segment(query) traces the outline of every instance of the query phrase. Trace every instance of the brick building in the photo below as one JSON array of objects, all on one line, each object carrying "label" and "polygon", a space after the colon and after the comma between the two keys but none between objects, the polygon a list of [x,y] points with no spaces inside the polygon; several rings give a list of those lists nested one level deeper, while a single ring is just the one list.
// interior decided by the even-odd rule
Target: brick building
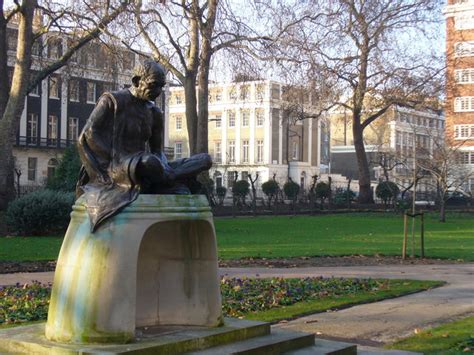
[{"label": "brick building", "polygon": [[[444,12],[446,17],[446,42],[447,64],[446,97],[446,141],[453,146],[460,146],[461,156],[460,163],[468,165],[474,171],[474,0],[449,0]],[[474,191],[474,178],[471,178],[466,187],[467,191]]]}]

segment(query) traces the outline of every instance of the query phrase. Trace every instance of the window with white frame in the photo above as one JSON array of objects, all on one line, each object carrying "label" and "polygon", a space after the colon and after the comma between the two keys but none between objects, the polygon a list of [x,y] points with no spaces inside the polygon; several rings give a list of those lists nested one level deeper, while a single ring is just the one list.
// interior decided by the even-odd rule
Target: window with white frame
[{"label": "window with white frame", "polygon": [[264,125],[264,113],[262,111],[258,110],[256,112],[256,124],[259,128],[260,127]]},{"label": "window with white frame", "polygon": [[292,158],[293,160],[297,160],[299,156],[299,145],[297,141],[294,141],[292,145]]},{"label": "window with white frame", "polygon": [[175,142],[175,146],[174,153],[175,159],[181,159],[183,154],[183,149],[182,142]]},{"label": "window with white frame", "polygon": [[466,96],[462,97],[456,97],[454,101],[454,111],[457,112],[473,112],[474,110],[474,96]]},{"label": "window with white frame", "polygon": [[248,127],[249,125],[249,118],[250,114],[249,111],[245,110],[243,111],[242,112],[242,126],[244,127]]},{"label": "window with white frame", "polygon": [[456,43],[454,48],[455,56],[458,57],[470,56],[474,56],[474,41],[463,41],[465,42],[460,42]]},{"label": "window with white frame", "polygon": [[264,147],[264,143],[263,140],[257,140],[257,162],[263,162]]},{"label": "window with white frame", "polygon": [[216,141],[215,143],[214,141],[214,160],[216,163],[220,163],[222,159],[221,143],[220,141]]},{"label": "window with white frame", "polygon": [[242,162],[244,163],[248,163],[249,161],[249,140],[243,140],[242,143]]},{"label": "window with white frame", "polygon": [[466,124],[464,125],[454,125],[454,138],[457,139],[473,139],[474,137],[474,124]]},{"label": "window with white frame", "polygon": [[457,30],[474,29],[474,11],[465,11],[455,16],[455,29]]},{"label": "window with white frame", "polygon": [[231,111],[229,111],[228,114],[228,126],[231,127],[235,127],[235,112]]},{"label": "window with white frame", "polygon": [[50,77],[49,80],[49,98],[59,99],[59,95],[60,89],[59,79],[54,77]]},{"label": "window with white frame", "polygon": [[259,100],[263,100],[265,96],[265,88],[264,84],[258,84],[256,87],[256,99]]},{"label": "window with white frame", "polygon": [[222,91],[223,90],[219,89],[215,91],[215,95],[214,95],[216,103],[217,102],[218,102],[222,100]]},{"label": "window with white frame", "polygon": [[182,98],[181,94],[176,94],[175,97],[175,103],[178,105],[182,104]]},{"label": "window with white frame", "polygon": [[242,85],[240,88],[240,100],[244,100],[243,101],[251,99],[250,98],[250,86],[248,85]]},{"label": "window with white frame", "polygon": [[235,141],[233,140],[229,140],[228,143],[228,162],[231,163],[235,162]]},{"label": "window with white frame", "polygon": [[73,102],[78,102],[80,101],[79,82],[79,81],[72,79],[69,82],[69,100]]},{"label": "window with white frame", "polygon": [[230,88],[229,89],[228,96],[229,100],[236,100],[237,98],[237,90],[235,86],[234,86]]},{"label": "window with white frame", "polygon": [[31,91],[29,94],[29,95],[34,96],[39,96],[40,92],[40,88],[39,85],[40,84],[36,85],[35,86]]},{"label": "window with white frame", "polygon": [[47,121],[47,144],[50,145],[55,145],[57,144],[58,134],[58,117],[55,115],[49,115]]},{"label": "window with white frame", "polygon": [[175,121],[175,129],[178,130],[182,130],[182,116],[176,116]]},{"label": "window with white frame", "polygon": [[472,152],[460,151],[458,157],[458,163],[461,164],[465,165],[474,164],[474,152]]},{"label": "window with white frame", "polygon": [[69,141],[77,141],[78,137],[79,127],[79,119],[75,117],[69,117],[68,122],[68,137]]},{"label": "window with white frame", "polygon": [[86,98],[87,96],[87,103],[95,103],[96,101],[96,83],[92,82],[87,82],[87,90],[86,88],[87,93]]},{"label": "window with white frame", "polygon": [[215,121],[215,128],[221,128],[222,123],[222,119],[221,115],[215,115],[214,119]]},{"label": "window with white frame", "polygon": [[28,180],[31,181],[36,181],[37,164],[37,160],[39,160],[35,157],[28,157]]},{"label": "window with white frame", "polygon": [[474,68],[465,68],[467,69],[462,69],[456,70],[454,71],[456,84],[457,83],[462,84],[467,84],[474,83]]},{"label": "window with white frame", "polygon": [[38,114],[34,113],[29,113],[27,119],[27,129],[26,134],[27,134],[26,138],[27,144],[37,144],[38,126]]}]

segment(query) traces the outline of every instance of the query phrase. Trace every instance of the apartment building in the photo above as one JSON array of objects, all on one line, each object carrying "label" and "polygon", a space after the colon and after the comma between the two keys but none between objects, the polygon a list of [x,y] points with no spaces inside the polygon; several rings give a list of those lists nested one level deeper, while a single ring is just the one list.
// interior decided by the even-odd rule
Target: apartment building
[{"label": "apartment building", "polygon": [[[44,185],[49,177],[53,175],[65,148],[75,143],[98,99],[103,92],[121,89],[130,85],[133,67],[139,59],[139,55],[116,47],[113,53],[101,43],[95,42],[84,47],[71,59],[69,64],[42,81],[25,99],[25,107],[22,114],[13,152],[15,159],[16,182],[24,193]],[[32,72],[61,57],[68,46],[68,36],[51,33],[41,42],[34,42]],[[14,24],[8,27],[8,74],[11,81],[16,49],[17,29]],[[164,108],[164,93],[159,103]]]},{"label": "apartment building", "polygon": [[[254,179],[258,172],[258,185],[274,177],[282,184],[289,178],[307,188],[313,174],[319,174],[320,166],[327,163],[329,141],[326,136],[323,120],[309,119],[294,119],[290,107],[285,100],[285,88],[279,83],[272,81],[249,81],[224,84],[211,84],[209,91],[209,152],[213,158],[214,164],[210,174],[217,186],[230,187],[236,179],[246,179],[250,173]],[[189,156],[189,149],[185,115],[184,92],[183,87],[170,87],[169,120],[167,128],[169,146],[174,148],[175,158]],[[300,103],[309,113],[313,108],[308,96]]]},{"label": "apartment building", "polygon": [[[374,185],[380,180],[385,178],[384,174],[388,172],[390,180],[396,182],[402,189],[411,185],[413,172],[413,159],[419,154],[418,158],[422,158],[422,151],[431,151],[439,146],[439,142],[444,140],[445,119],[442,113],[434,110],[417,110],[397,105],[392,107],[381,117],[368,126],[364,132],[364,141],[372,178]],[[351,113],[342,109],[336,109],[330,114],[331,130],[331,174],[341,174],[354,180],[358,180],[358,170],[353,141]],[[427,179],[423,179],[416,190],[423,193],[433,190],[435,184]],[[385,166],[388,171],[384,171]]]},{"label": "apartment building", "polygon": [[[444,12],[446,17],[446,42],[447,64],[446,97],[446,141],[453,146],[460,146],[461,157],[460,161],[474,171],[474,0],[449,0]],[[466,191],[474,192],[474,176],[465,187]]]}]

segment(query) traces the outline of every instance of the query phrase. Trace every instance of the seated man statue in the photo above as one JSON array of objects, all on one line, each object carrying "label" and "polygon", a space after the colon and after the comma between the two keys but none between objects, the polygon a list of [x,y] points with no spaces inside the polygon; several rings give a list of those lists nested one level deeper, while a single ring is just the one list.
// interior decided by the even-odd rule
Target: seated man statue
[{"label": "seated man statue", "polygon": [[155,194],[186,194],[195,193],[200,189],[195,177],[201,172],[210,169],[212,162],[209,154],[199,154],[172,162],[168,162],[163,150],[164,121],[162,111],[152,103],[161,93],[166,81],[164,69],[154,61],[148,60],[134,68],[131,88],[113,92],[107,92],[102,95],[90,116],[78,140],[78,150],[83,165],[77,187],[77,196],[84,194],[86,200],[93,232],[106,219],[116,214],[136,199],[140,193]]}]

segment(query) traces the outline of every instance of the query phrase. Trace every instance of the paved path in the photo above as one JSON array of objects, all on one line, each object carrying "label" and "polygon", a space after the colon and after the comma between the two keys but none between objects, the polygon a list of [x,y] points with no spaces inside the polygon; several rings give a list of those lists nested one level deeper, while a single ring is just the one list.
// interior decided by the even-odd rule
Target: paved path
[{"label": "paved path", "polygon": [[[300,318],[290,322],[276,325],[277,327],[312,332],[319,335],[349,340],[355,340],[359,343],[374,345],[391,342],[398,338],[413,334],[414,328],[423,328],[435,325],[465,316],[474,314],[474,264],[457,264],[455,265],[398,265],[354,267],[330,267],[287,269],[257,268],[229,268],[220,270],[221,274],[230,276],[265,277],[279,276],[288,277],[308,277],[321,276],[326,277],[397,278],[433,280],[442,280],[448,282],[445,286],[428,291],[380,302],[352,307],[341,311],[322,313]],[[53,282],[53,272],[45,273],[15,274],[6,274],[0,275],[0,285],[30,282],[36,280],[43,282]]]}]

